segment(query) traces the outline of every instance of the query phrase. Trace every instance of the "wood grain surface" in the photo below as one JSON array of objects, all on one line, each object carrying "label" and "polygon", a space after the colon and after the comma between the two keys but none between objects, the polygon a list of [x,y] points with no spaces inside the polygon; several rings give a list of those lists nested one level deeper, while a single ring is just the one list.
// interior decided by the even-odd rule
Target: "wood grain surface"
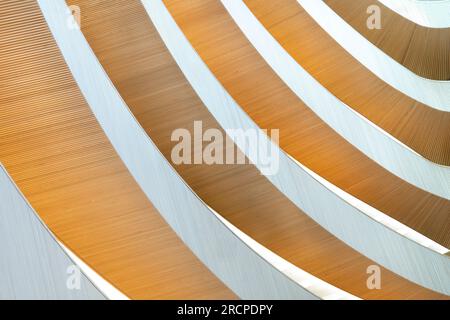
[{"label": "wood grain surface", "polygon": [[140,299],[221,299],[237,298],[192,253],[168,226],[137,185],[115,152],[90,110],[72,77],[55,43],[38,6],[35,1],[2,0],[0,7],[0,159],[31,204],[54,233],[62,242],[102,276],[131,298]]},{"label": "wood grain surface", "polygon": [[[175,168],[201,198],[213,208],[241,230],[268,248],[299,267],[338,287],[363,298],[445,298],[409,282],[383,268],[384,286],[381,290],[368,290],[366,284],[366,267],[374,263],[353,250],[331,235],[300,211],[289,201],[251,165],[200,165],[174,165]],[[82,31],[114,84],[140,123],[168,160],[171,160],[171,151],[175,143],[169,139],[174,129],[185,128],[192,132],[193,121],[202,121],[203,129],[216,128],[222,130],[192,89],[161,40],[140,2],[136,0],[114,2],[113,6],[107,6],[108,1],[68,0],[70,4],[78,4],[83,13]],[[175,6],[202,4],[206,6],[213,5],[211,1],[190,1],[176,3],[166,2]],[[194,24],[196,20],[186,15],[187,20]]]}]

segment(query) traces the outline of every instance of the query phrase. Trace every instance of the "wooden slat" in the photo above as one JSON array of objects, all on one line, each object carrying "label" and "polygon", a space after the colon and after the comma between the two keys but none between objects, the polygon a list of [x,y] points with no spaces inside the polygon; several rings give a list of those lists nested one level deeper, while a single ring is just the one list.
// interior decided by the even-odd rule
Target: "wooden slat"
[{"label": "wooden slat", "polygon": [[46,223],[59,239],[102,276],[131,298],[186,299],[220,299],[237,298],[192,253],[175,234],[144,195],[118,157],[90,110],[72,77],[56,45],[35,1],[2,0],[0,7],[0,158],[24,194]]},{"label": "wooden slat", "polygon": [[[366,286],[366,267],[374,263],[359,254],[325,231],[292,204],[251,165],[202,165],[173,166],[203,200],[237,227],[268,248],[298,266],[328,282],[363,298],[443,298],[415,285],[384,269],[382,274],[385,280],[382,290],[368,290]],[[175,143],[169,140],[173,130],[180,128],[192,129],[193,121],[202,121],[204,130],[220,127],[199,99],[181,72],[161,40],[139,0],[119,1],[112,6],[106,5],[109,1],[69,0],[68,3],[79,5],[83,14],[82,31],[114,84],[140,123],[168,160],[171,160],[171,151]],[[195,24],[188,13],[186,17],[190,23]],[[203,1],[204,6],[213,3]],[[193,5],[199,1],[188,1]]]},{"label": "wooden slat", "polygon": [[375,4],[374,1],[368,0],[325,0],[325,3],[329,6],[355,29],[370,41],[394,59],[415,73],[423,77],[436,80],[450,80],[450,28],[428,28],[418,25],[407,19],[385,6],[380,2],[375,3],[380,9],[382,29],[377,29],[371,30],[367,28],[366,20],[369,16],[366,11],[369,6]]},{"label": "wooden slat", "polygon": [[433,109],[412,99],[383,82],[349,54],[320,27],[295,0],[283,0],[281,6],[268,1],[244,0],[246,4],[265,27],[297,62],[313,76],[326,88],[338,98],[356,111],[405,144],[426,158],[436,163],[444,165],[450,165],[450,113]]}]

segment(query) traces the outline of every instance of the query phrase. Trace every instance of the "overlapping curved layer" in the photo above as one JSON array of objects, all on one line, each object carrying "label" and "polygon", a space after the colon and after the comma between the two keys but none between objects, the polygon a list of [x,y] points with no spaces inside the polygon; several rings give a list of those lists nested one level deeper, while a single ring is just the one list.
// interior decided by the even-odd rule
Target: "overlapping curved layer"
[{"label": "overlapping curved layer", "polygon": [[[444,299],[448,297],[424,288],[382,268],[382,289],[372,291],[367,284],[367,270],[375,264],[333,236],[302,212],[257,171],[258,165],[177,165],[171,160],[172,143],[170,136],[176,129],[185,128],[193,135],[192,122],[201,120],[204,127],[224,133],[200,99],[212,110],[218,110],[209,105],[213,100],[238,110],[232,98],[223,90],[218,100],[201,90],[186,66],[182,68],[199,93],[198,97],[164,45],[139,1],[88,1],[68,2],[82,9],[82,29],[92,46],[92,50],[77,27],[64,0],[21,1],[5,1],[0,4],[0,37],[7,50],[0,51],[2,74],[0,78],[0,161],[6,163],[14,179],[48,226],[64,242],[59,245],[81,265],[85,263],[130,298],[236,298],[224,283],[242,298],[328,299],[389,298]],[[448,271],[437,252],[408,240],[411,255],[407,253],[406,260],[420,252],[417,265],[404,264],[403,275],[434,290],[446,292]],[[313,179],[316,183],[303,198],[304,203],[320,203],[324,199],[346,204],[341,200],[358,201],[297,162],[306,173],[307,187]],[[163,26],[170,16],[160,1],[145,2],[146,8],[162,9],[163,18],[149,13],[156,25]],[[206,76],[204,86],[220,93],[221,87]],[[250,118],[241,116],[235,124],[249,126]],[[435,275],[424,269],[424,261],[436,268]],[[386,234],[398,242],[398,229]],[[205,1],[176,4],[195,7]],[[216,22],[222,22],[223,15],[215,13]],[[285,168],[287,156],[283,153],[281,165]],[[358,217],[341,223],[359,223]],[[201,76],[205,76],[205,66],[201,65]],[[222,152],[235,145],[225,145]],[[194,56],[194,65],[200,60]]]}]

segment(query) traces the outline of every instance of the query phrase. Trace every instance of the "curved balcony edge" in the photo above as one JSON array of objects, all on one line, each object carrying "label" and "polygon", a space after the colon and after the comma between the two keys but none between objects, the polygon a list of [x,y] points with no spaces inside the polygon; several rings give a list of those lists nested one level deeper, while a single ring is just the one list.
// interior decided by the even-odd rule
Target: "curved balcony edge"
[{"label": "curved balcony edge", "polygon": [[[332,185],[290,157],[280,150],[279,171],[275,174],[266,176],[272,183],[298,207],[331,233],[364,255],[402,276],[423,286],[442,293],[449,294],[450,290],[447,284],[450,278],[450,261],[445,254],[448,250],[387,216]],[[200,98],[223,128],[234,128],[256,130],[275,148],[280,148],[272,142],[229,95],[210,71],[192,47],[167,10],[162,1],[141,0],[158,32],[182,71]],[[246,152],[247,156],[262,173],[264,166],[252,152]],[[248,151],[240,140],[236,138],[235,143],[241,150]],[[338,221],[335,216],[341,217]]]},{"label": "curved balcony edge", "polygon": [[260,245],[231,225],[209,207],[199,198],[170,165],[139,124],[113,85],[98,61],[79,28],[70,29],[66,23],[71,14],[64,0],[37,0],[53,35],[77,83],[106,135],[136,181],[146,195],[181,239],[210,270],[241,298],[250,299],[359,299],[299,269]]}]

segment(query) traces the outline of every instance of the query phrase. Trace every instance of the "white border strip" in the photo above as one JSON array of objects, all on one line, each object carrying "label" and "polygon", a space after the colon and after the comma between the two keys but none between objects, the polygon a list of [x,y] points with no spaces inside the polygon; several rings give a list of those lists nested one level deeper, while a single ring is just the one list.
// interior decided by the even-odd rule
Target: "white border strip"
[{"label": "white border strip", "polygon": [[353,28],[327,5],[323,0],[296,0],[314,20],[337,42],[350,54],[379,78],[394,88],[406,95],[430,107],[438,110],[450,112],[450,81],[442,81],[427,79],[419,76],[408,69],[396,61],[368,40]]},{"label": "white border strip", "polygon": [[[280,169],[278,173],[267,177],[274,185],[301,209],[323,227],[353,248],[389,269],[421,285],[446,294],[450,293],[450,259],[434,250],[445,250],[432,242],[432,248],[424,247],[420,237],[416,237],[416,233],[405,226],[403,230],[408,230],[402,235],[396,231],[398,225],[387,226],[391,221],[379,211],[377,221],[370,216],[376,212],[375,208],[370,214],[357,206],[363,204],[349,194],[342,198],[343,190],[339,195],[325,185],[302,166],[280,150]],[[191,46],[165,7],[161,0],[142,0],[146,10],[166,45],[199,97],[223,128],[236,128],[260,130],[220,84]],[[247,156],[258,168],[258,159],[248,152]],[[235,142],[241,150],[247,150],[238,138]],[[267,143],[272,143],[268,138]]]},{"label": "white border strip", "polygon": [[113,285],[110,283],[91,268],[87,264],[55,237],[55,239],[59,245],[66,254],[80,269],[91,282],[110,300],[131,300]]},{"label": "white border strip", "polygon": [[405,18],[419,25],[429,28],[450,28],[450,1],[446,0],[424,0],[420,1],[414,0],[377,0],[387,7],[396,12]]},{"label": "white border strip", "polygon": [[[61,243],[39,216],[0,162],[0,175],[5,175],[14,189],[26,207],[32,217],[30,221],[35,225],[36,232],[38,232],[42,235],[41,240],[35,245],[42,245],[47,241],[52,241],[55,245],[49,245],[46,249],[48,254],[53,254],[51,258],[60,259],[62,255],[53,253],[55,246],[59,248],[59,252],[66,257],[69,262],[67,265],[73,264],[79,268],[84,278],[89,281],[93,287],[84,288],[87,283],[83,283],[81,291],[75,290],[80,293],[79,296],[88,299],[96,295],[105,297],[114,300],[119,300],[128,299],[124,295],[105,280],[87,265],[65,246]],[[56,275],[62,273],[56,270],[47,269],[45,271],[49,274],[53,273],[56,277],[51,281],[46,282],[50,285],[56,285],[58,282]],[[39,290],[53,292],[57,292],[56,288],[48,287],[44,287]],[[58,296],[57,299],[68,299],[70,295],[65,296]],[[13,248],[23,250],[35,250],[32,248]],[[27,234],[22,234],[21,237],[30,237],[33,235]],[[38,266],[46,262],[40,261],[36,261]],[[24,296],[28,296],[30,293],[24,293]],[[13,268],[17,268],[17,266],[10,266]],[[8,202],[7,198],[4,203]],[[38,257],[44,259],[46,257]],[[10,260],[5,263],[10,263]],[[76,296],[72,295],[73,299]],[[38,297],[43,299],[43,296]],[[94,291],[96,289],[98,293]]]},{"label": "white border strip", "polygon": [[330,284],[297,267],[274,253],[254,240],[225,219],[210,207],[208,207],[224,225],[228,228],[240,239],[259,255],[264,258],[272,265],[281,272],[304,288],[313,292],[323,300],[360,300],[359,298],[344,291],[339,289],[331,290],[328,288]]},{"label": "white border strip", "polygon": [[[229,225],[224,223],[190,188],[170,165],[141,127],[113,85],[89,46],[79,29],[70,30],[65,23],[69,12],[64,0],[38,0],[41,9],[74,77],[97,119],[119,155],[137,182],[156,208],[185,243],[210,270],[239,296],[245,299],[312,299],[332,297],[338,299],[356,299],[358,298],[325,282],[289,264],[257,246],[255,242],[234,229],[230,230]],[[306,288],[302,286],[306,282],[313,284]],[[283,270],[289,270],[290,274],[285,274]]]}]

